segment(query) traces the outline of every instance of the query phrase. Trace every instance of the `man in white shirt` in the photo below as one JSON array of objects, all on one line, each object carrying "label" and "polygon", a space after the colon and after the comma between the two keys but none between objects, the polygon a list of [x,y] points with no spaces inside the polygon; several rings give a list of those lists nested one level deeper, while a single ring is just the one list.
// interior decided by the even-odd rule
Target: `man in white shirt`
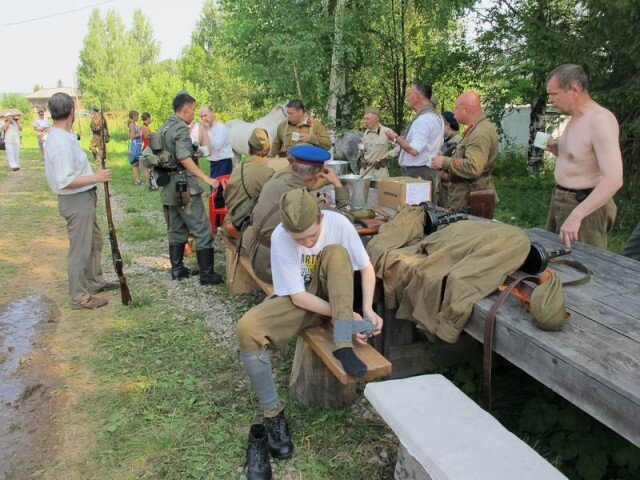
[{"label": "man in white shirt", "polygon": [[67,260],[71,309],[92,309],[104,306],[109,301],[94,294],[119,287],[118,283],[105,281],[102,276],[101,260],[102,240],[101,231],[96,218],[97,184],[109,181],[112,173],[107,169],[99,169],[94,173],[89,163],[87,156],[82,150],[72,129],[75,113],[73,98],[65,93],[55,93],[49,101],[49,108],[53,121],[45,154],[45,172],[47,181],[54,194],[58,195],[59,212],[66,221],[70,248]]},{"label": "man in white shirt", "polygon": [[38,118],[33,121],[33,127],[36,132],[38,140],[38,144],[40,152],[41,160],[45,161],[44,160],[44,149],[46,145],[47,137],[50,131],[51,123],[45,117],[45,112],[43,108],[39,108],[38,111]]},{"label": "man in white shirt", "polygon": [[428,179],[433,173],[430,168],[431,159],[438,154],[443,143],[444,135],[444,121],[435,109],[435,105],[431,102],[432,94],[431,84],[426,83],[415,83],[407,96],[407,103],[416,113],[405,134],[400,135],[391,130],[386,133],[387,137],[402,149],[399,156],[399,164],[402,168],[403,175],[417,178]]},{"label": "man in white shirt", "polygon": [[[271,238],[271,255],[274,295],[249,311],[240,319],[237,328],[241,360],[263,409],[269,446],[272,454],[278,458],[288,458],[292,453],[293,448],[273,379],[268,348],[280,348],[287,344],[299,331],[331,319],[334,329],[334,356],[339,359],[348,374],[359,377],[366,373],[366,366],[353,352],[352,337],[359,343],[366,343],[366,337],[380,333],[383,320],[373,311],[373,296],[376,279],[374,269],[354,226],[339,212],[320,210],[312,196],[304,188],[287,191],[280,199],[280,215],[282,223],[276,227]],[[362,317],[353,310],[354,284],[354,271],[360,271],[362,282]]]},{"label": "man in white shirt", "polygon": [[[233,151],[229,139],[228,130],[224,124],[218,120],[212,108],[207,105],[200,107],[201,126],[205,133],[203,145],[208,146],[210,151],[209,159],[210,167],[210,177],[214,179],[224,175],[231,175],[233,168],[232,160],[233,156]],[[224,207],[224,200],[221,188],[219,189],[215,201],[216,208]]]}]

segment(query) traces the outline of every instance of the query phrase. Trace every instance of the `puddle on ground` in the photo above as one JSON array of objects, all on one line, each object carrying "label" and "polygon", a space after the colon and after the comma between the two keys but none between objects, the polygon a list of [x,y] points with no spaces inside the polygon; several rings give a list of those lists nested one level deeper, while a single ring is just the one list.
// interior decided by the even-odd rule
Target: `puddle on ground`
[{"label": "puddle on ground", "polygon": [[27,385],[18,371],[20,367],[21,359],[25,357],[34,349],[34,345],[39,333],[38,325],[46,321],[51,311],[50,304],[41,295],[30,295],[8,305],[0,316],[0,435],[4,436],[8,434],[15,428],[16,412],[21,400],[25,399],[40,386]]}]

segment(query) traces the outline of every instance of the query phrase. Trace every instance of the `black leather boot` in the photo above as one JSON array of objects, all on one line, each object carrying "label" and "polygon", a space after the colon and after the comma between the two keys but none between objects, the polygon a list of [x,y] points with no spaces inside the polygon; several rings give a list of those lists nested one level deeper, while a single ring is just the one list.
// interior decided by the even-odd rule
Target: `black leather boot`
[{"label": "black leather boot", "polygon": [[265,418],[263,423],[266,429],[269,448],[272,455],[276,458],[281,460],[291,457],[294,449],[288,427],[284,415],[284,410],[276,416],[271,418]]},{"label": "black leather boot", "polygon": [[248,438],[247,459],[247,478],[250,480],[268,480],[272,479],[272,472],[269,457],[267,435],[264,425],[255,424],[251,426]]},{"label": "black leather boot", "polygon": [[186,268],[183,263],[184,252],[185,248],[185,244],[170,244],[169,247],[170,258],[171,268],[171,276],[173,280],[181,280],[189,277],[189,269]]},{"label": "black leather boot", "polygon": [[200,272],[200,285],[217,285],[222,283],[222,279],[214,270],[214,251],[212,247],[207,249],[197,250],[196,251],[197,260]]}]

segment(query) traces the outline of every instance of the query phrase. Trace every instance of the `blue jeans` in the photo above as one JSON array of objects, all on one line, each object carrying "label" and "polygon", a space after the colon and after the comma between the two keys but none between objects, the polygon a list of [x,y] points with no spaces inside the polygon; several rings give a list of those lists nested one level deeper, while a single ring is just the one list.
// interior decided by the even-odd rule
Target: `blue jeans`
[{"label": "blue jeans", "polygon": [[[223,175],[228,175],[232,173],[233,166],[231,158],[214,161],[210,161],[210,178],[216,178]],[[223,195],[223,190],[220,188],[214,200],[214,204],[216,208],[221,208],[225,206]]]}]

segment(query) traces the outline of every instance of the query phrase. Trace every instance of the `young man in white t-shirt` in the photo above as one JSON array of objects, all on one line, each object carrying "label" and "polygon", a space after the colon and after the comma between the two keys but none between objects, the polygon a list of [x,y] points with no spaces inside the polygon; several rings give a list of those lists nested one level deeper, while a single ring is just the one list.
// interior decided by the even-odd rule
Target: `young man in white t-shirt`
[{"label": "young man in white t-shirt", "polygon": [[[299,331],[331,319],[334,327],[335,354],[348,374],[360,377],[366,373],[366,366],[354,353],[352,339],[366,344],[366,337],[380,333],[383,321],[373,310],[373,298],[376,280],[374,269],[354,226],[339,212],[320,210],[312,196],[305,189],[294,189],[282,195],[280,202],[280,215],[282,223],[276,227],[271,238],[271,255],[274,295],[249,311],[240,319],[237,328],[241,360],[264,411],[266,432],[269,448],[276,458],[288,458],[292,453],[293,447],[276,390],[271,369],[269,352],[267,348],[279,348],[287,344]],[[354,284],[354,271],[360,272],[362,282],[362,317],[353,310]]]}]

